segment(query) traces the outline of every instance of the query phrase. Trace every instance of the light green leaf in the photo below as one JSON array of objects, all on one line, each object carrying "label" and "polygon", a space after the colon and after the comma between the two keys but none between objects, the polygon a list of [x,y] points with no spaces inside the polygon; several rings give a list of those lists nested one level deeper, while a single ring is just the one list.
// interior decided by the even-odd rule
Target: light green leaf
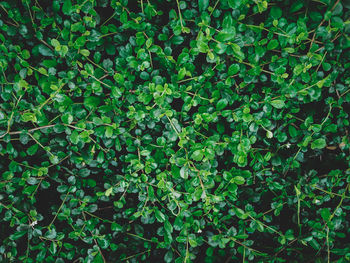
[{"label": "light green leaf", "polygon": [[233,180],[237,185],[241,185],[245,183],[245,181],[244,177],[240,176],[235,176],[233,179]]},{"label": "light green leaf", "polygon": [[231,28],[225,28],[220,32],[218,34],[215,38],[217,41],[222,42],[226,42],[231,40],[234,39],[236,35],[236,31],[234,27],[229,27]]},{"label": "light green leaf", "polygon": [[80,54],[82,54],[84,56],[88,57],[90,55],[90,51],[86,49],[82,49],[80,50]]},{"label": "light green leaf", "polygon": [[108,188],[105,192],[105,196],[107,196],[107,197],[111,195],[113,191],[113,187]]},{"label": "light green leaf", "polygon": [[321,149],[325,148],[327,144],[326,145],[326,140],[322,138],[318,138],[320,139],[317,139],[311,143],[311,148],[314,149]]},{"label": "light green leaf", "polygon": [[192,153],[191,158],[192,159],[196,161],[201,161],[204,155],[203,154],[202,150],[196,150]]},{"label": "light green leaf", "polygon": [[279,109],[283,108],[285,105],[284,101],[282,100],[274,100],[270,102],[271,105],[276,108]]},{"label": "light green leaf", "polygon": [[155,211],[155,216],[157,220],[157,221],[162,222],[164,222],[166,219],[165,215],[159,210],[157,208]]}]

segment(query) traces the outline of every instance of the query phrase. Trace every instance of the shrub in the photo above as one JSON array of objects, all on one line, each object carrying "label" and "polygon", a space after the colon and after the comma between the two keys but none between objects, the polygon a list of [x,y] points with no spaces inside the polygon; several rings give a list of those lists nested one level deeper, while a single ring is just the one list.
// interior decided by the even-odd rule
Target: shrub
[{"label": "shrub", "polygon": [[0,173],[0,262],[11,262],[159,262],[346,262],[350,260],[349,224],[350,220],[349,89],[350,6],[348,1],[322,0],[303,1],[227,0],[208,1],[120,0],[23,0],[0,2]]}]

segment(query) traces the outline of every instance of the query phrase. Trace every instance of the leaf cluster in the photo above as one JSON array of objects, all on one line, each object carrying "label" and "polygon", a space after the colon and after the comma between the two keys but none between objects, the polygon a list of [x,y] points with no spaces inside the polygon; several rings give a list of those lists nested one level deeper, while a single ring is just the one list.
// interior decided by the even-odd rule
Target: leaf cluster
[{"label": "leaf cluster", "polygon": [[346,0],[213,0],[97,0],[23,0],[0,2],[0,262],[13,262],[178,262],[348,262],[350,258],[350,244],[346,236],[350,236],[350,159],[349,154],[350,68],[350,3]]}]

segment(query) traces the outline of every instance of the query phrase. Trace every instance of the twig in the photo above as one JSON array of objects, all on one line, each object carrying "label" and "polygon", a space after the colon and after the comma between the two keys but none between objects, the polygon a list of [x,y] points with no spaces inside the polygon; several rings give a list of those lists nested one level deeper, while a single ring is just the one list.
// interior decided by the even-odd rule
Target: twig
[{"label": "twig", "polygon": [[70,189],[68,189],[68,190],[65,197],[64,198],[64,199],[61,204],[54,217],[48,227],[49,228],[50,228],[52,224],[53,224],[57,217],[65,202],[70,192]]},{"label": "twig", "polygon": [[[315,185],[313,185],[311,186],[318,190],[328,194],[331,195],[340,196],[338,197],[343,197],[343,195],[338,194],[333,192],[328,191],[318,187]],[[344,198],[345,199],[350,198],[350,196],[348,196],[344,195]]]},{"label": "twig", "polygon": [[121,260],[124,261],[125,261],[138,256],[141,255],[142,255],[152,250],[150,249],[147,250],[143,252],[138,253],[134,255],[132,255]]},{"label": "twig", "polygon": [[181,26],[181,29],[183,29],[182,17],[180,7],[179,2],[180,1],[176,0],[178,9],[180,22]]},{"label": "twig", "polygon": [[[319,24],[315,30],[312,38],[311,41],[309,48],[309,53],[310,51],[312,46],[315,41],[316,32],[319,27],[323,25],[323,23],[327,20],[323,19],[320,24]],[[341,0],[337,0],[336,2],[330,10],[330,11],[334,11],[333,10],[339,2]]]}]

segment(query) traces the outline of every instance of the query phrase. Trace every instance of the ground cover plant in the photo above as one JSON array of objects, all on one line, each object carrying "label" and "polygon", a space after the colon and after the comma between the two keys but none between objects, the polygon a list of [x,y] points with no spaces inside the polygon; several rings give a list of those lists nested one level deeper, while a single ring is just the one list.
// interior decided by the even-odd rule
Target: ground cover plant
[{"label": "ground cover plant", "polygon": [[350,2],[343,0],[214,0],[119,0],[13,0],[0,3],[0,262],[293,262],[350,262],[350,197],[349,112]]}]

